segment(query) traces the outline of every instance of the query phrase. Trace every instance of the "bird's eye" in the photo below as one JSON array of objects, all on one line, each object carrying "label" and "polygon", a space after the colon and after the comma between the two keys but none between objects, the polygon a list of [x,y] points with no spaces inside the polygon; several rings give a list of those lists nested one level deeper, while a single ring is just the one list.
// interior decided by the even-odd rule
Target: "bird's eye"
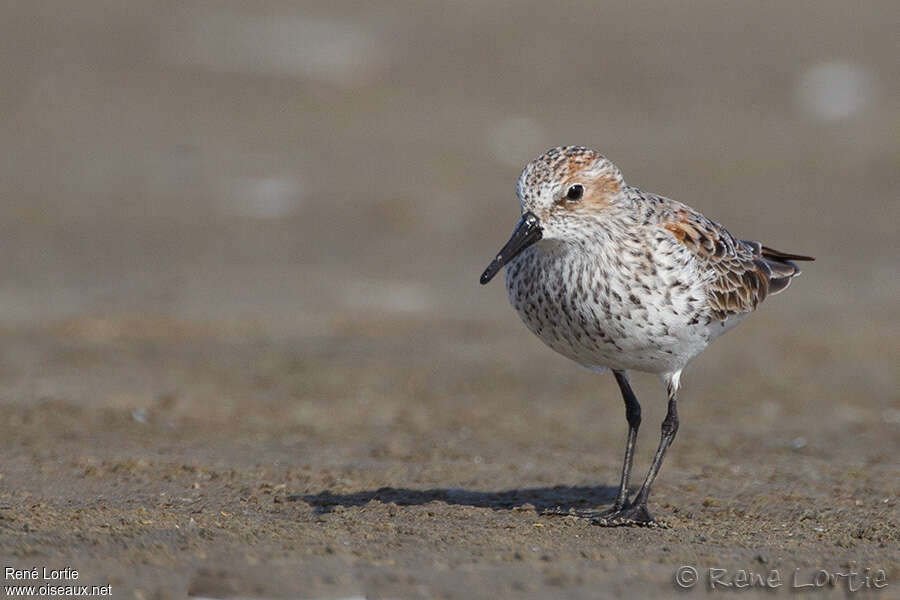
[{"label": "bird's eye", "polygon": [[571,201],[577,201],[581,199],[583,195],[584,191],[584,187],[580,184],[576,184],[569,187],[566,196],[566,198]]}]

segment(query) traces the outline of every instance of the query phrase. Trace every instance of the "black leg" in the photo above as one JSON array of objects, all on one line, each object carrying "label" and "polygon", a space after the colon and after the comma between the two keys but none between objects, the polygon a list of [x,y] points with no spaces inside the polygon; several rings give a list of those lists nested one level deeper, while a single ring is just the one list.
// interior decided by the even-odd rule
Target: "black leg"
[{"label": "black leg", "polygon": [[626,408],[626,417],[629,429],[625,450],[620,486],[613,509],[617,511],[625,507],[626,503],[630,476],[638,431],[641,421],[641,407],[630,386],[626,371],[612,371],[620,388]]},{"label": "black leg", "polygon": [[641,407],[630,385],[626,371],[612,371],[620,388],[626,408],[626,418],[629,428],[625,451],[620,485],[615,503],[612,509],[601,510],[593,509],[582,510],[564,509],[560,507],[545,512],[544,514],[559,515],[575,515],[580,517],[593,519],[596,521],[620,511],[626,507],[629,481],[632,467],[637,435],[641,420]]},{"label": "black leg", "polygon": [[593,519],[593,523],[604,526],[633,525],[658,526],[658,524],[649,513],[647,503],[652,485],[659,471],[667,450],[673,441],[678,429],[677,400],[678,374],[667,379],[668,411],[661,428],[661,440],[653,461],[645,480],[637,493],[633,502],[618,509],[618,502],[615,508],[607,514]]},{"label": "black leg", "polygon": [[660,468],[667,450],[674,439],[679,426],[677,410],[676,388],[670,382],[667,386],[668,398],[668,407],[667,414],[662,424],[660,444],[645,480],[637,494],[633,504],[640,507],[646,508],[651,488]]}]

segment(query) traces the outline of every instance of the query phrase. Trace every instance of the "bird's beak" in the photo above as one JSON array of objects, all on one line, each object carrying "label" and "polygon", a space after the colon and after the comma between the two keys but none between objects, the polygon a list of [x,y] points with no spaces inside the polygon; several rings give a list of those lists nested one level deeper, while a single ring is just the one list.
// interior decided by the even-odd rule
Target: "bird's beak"
[{"label": "bird's beak", "polygon": [[542,239],[542,231],[539,219],[530,211],[523,214],[516,226],[509,240],[491,262],[481,276],[480,281],[482,285],[487,284],[501,268],[528,247]]}]

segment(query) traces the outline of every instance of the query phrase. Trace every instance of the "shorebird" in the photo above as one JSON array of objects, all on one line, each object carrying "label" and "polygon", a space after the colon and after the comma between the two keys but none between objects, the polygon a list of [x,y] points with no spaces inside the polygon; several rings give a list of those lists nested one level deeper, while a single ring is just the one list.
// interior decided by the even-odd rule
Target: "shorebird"
[{"label": "shorebird", "polygon": [[[627,185],[619,169],[603,155],[582,146],[567,146],[550,149],[525,167],[516,186],[522,214],[511,236],[480,277],[485,285],[505,266],[509,300],[529,330],[556,352],[594,371],[612,370],[624,400],[628,432],[619,489],[613,506],[605,511],[591,511],[586,515],[597,525],[658,525],[647,508],[651,487],[678,429],[677,396],[682,370],[716,338],[751,314],[767,296],[783,291],[801,271],[793,261],[813,261],[812,257],[782,252],[756,242],[737,239],[722,226],[685,204]],[[642,410],[629,382],[628,370],[660,374],[669,400],[660,442],[644,482],[631,500],[627,493]]]}]

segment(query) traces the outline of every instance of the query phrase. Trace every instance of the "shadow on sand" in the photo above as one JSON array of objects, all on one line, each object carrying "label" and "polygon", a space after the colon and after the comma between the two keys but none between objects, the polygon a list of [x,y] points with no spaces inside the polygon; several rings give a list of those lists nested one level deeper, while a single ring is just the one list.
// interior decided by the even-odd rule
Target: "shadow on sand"
[{"label": "shadow on sand", "polygon": [[316,494],[288,496],[289,501],[303,501],[315,507],[315,512],[320,514],[331,512],[335,506],[351,507],[364,505],[374,500],[406,506],[440,502],[452,505],[461,505],[499,510],[507,510],[530,504],[539,512],[581,510],[612,504],[618,488],[607,486],[556,486],[487,492],[448,488],[419,490],[385,487],[375,490],[346,494],[334,494],[327,490]]}]

